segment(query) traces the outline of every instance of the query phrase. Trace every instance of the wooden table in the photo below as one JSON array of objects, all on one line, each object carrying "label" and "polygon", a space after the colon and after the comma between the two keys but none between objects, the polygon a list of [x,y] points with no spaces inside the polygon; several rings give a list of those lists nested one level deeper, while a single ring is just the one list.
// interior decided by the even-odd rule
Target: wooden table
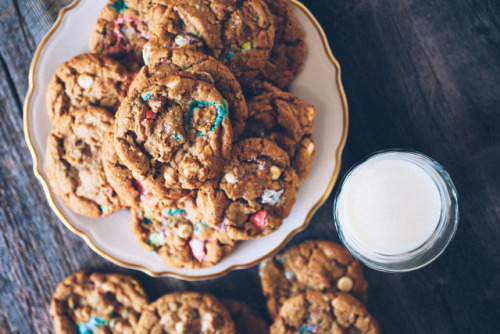
[{"label": "wooden table", "polygon": [[[418,150],[436,159],[449,171],[458,190],[460,205],[460,224],[455,239],[443,255],[427,267],[407,274],[387,274],[365,269],[370,286],[369,310],[377,318],[384,333],[500,333],[500,2],[492,0],[328,1],[303,1],[323,26],[335,55],[342,68],[342,78],[349,105],[349,133],[342,160],[341,176],[360,158],[377,150],[395,147]],[[257,267],[235,271],[222,278],[208,281],[187,282],[171,278],[154,278],[118,267],[95,254],[80,238],[68,231],[49,208],[40,185],[32,173],[32,163],[23,135],[23,100],[27,91],[29,66],[37,45],[53,24],[60,9],[69,4],[71,0],[1,0],[0,5],[0,202],[0,333],[50,333],[52,328],[48,307],[52,292],[62,278],[81,269],[131,273],[146,285],[149,293],[155,298],[169,291],[186,289],[213,293],[221,297],[233,297],[249,303],[261,312],[265,313]],[[295,237],[291,244],[314,238],[338,240],[332,220],[332,195],[314,216],[308,229]]]}]

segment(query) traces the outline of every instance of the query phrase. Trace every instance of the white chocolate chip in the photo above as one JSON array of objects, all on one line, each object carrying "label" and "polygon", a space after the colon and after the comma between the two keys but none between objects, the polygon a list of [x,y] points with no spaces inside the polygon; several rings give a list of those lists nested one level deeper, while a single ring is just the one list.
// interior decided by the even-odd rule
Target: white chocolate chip
[{"label": "white chocolate chip", "polygon": [[188,224],[183,224],[179,226],[177,233],[180,238],[185,239],[186,239],[191,235],[192,231],[192,226]]},{"label": "white chocolate chip", "polygon": [[310,142],[308,146],[307,147],[307,151],[310,156],[313,152],[315,147],[314,143]]},{"label": "white chocolate chip", "polygon": [[184,176],[188,177],[189,176],[192,174],[196,173],[200,168],[198,164],[193,162],[192,163],[188,163],[184,168],[183,172]]},{"label": "white chocolate chip", "polygon": [[166,168],[166,169],[164,173],[164,177],[166,182],[170,183],[174,181],[174,177],[175,173],[174,169],[171,167]]},{"label": "white chocolate chip", "polygon": [[147,65],[149,61],[151,58],[152,54],[151,47],[150,43],[146,43],[143,48],[142,55],[144,63]]},{"label": "white chocolate chip", "polygon": [[225,174],[225,180],[230,184],[235,184],[237,181],[237,179],[234,173],[233,172],[229,172]]},{"label": "white chocolate chip", "polygon": [[284,274],[287,279],[290,280],[294,278],[295,278],[296,275],[295,274],[293,271],[286,271]]},{"label": "white chocolate chip", "polygon": [[112,283],[108,282],[106,282],[101,285],[101,289],[105,291],[111,291],[113,290],[113,286]]},{"label": "white chocolate chip", "polygon": [[77,79],[77,82],[79,86],[85,89],[88,89],[93,83],[93,79],[90,75],[86,74],[81,74],[83,75],[79,75]]},{"label": "white chocolate chip", "polygon": [[270,169],[271,175],[271,179],[274,180],[278,180],[280,178],[281,174],[281,169],[278,167],[273,165]]},{"label": "white chocolate chip", "polygon": [[208,331],[213,327],[214,317],[211,313],[207,313],[203,315],[202,320],[202,326],[201,330],[203,334],[204,333]]},{"label": "white chocolate chip", "polygon": [[180,80],[178,77],[175,77],[175,79],[171,81],[166,84],[167,87],[172,89],[173,88],[177,86]]},{"label": "white chocolate chip", "polygon": [[309,120],[312,121],[315,119],[315,114],[316,112],[314,107],[310,106],[309,105],[306,109],[307,115]]},{"label": "white chocolate chip", "polygon": [[346,276],[342,276],[337,282],[337,287],[340,291],[347,292],[351,291],[353,287],[353,282],[351,278]]},{"label": "white chocolate chip", "polygon": [[176,332],[180,334],[184,333],[184,327],[185,327],[183,322],[182,321],[175,323],[175,328]]},{"label": "white chocolate chip", "polygon": [[330,249],[326,248],[325,249],[324,247],[323,252],[327,257],[327,258],[331,259],[335,256],[334,255]]}]

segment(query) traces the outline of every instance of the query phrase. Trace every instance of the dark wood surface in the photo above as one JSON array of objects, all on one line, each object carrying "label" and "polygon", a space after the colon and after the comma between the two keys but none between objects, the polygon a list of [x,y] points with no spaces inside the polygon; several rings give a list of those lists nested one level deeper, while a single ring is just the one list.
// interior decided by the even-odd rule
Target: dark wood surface
[{"label": "dark wood surface", "polygon": [[[342,78],[349,106],[349,134],[343,155],[340,176],[359,159],[377,150],[396,147],[417,150],[432,156],[449,171],[457,188],[460,202],[460,225],[454,241],[440,258],[423,269],[405,274],[387,274],[365,269],[370,286],[369,310],[377,318],[384,333],[500,333],[500,2],[492,0],[417,0],[400,1],[336,0],[327,1],[303,1],[324,28],[333,51],[342,68]],[[264,309],[257,267],[236,271],[222,278],[208,281],[187,282],[171,278],[153,278],[141,273],[120,268],[97,255],[78,237],[65,228],[48,206],[40,185],[32,173],[32,163],[23,135],[22,105],[27,89],[30,62],[38,44],[54,22],[60,9],[72,1],[68,0],[1,0],[0,8],[0,256],[0,333],[52,333],[52,327],[48,307],[52,291],[65,276],[82,269],[131,273],[146,285],[148,292],[155,298],[169,291],[186,289],[213,293],[221,297],[233,297],[249,303],[264,314]],[[332,220],[332,195],[314,216],[309,228],[295,237],[291,244],[314,238],[338,240]]]}]

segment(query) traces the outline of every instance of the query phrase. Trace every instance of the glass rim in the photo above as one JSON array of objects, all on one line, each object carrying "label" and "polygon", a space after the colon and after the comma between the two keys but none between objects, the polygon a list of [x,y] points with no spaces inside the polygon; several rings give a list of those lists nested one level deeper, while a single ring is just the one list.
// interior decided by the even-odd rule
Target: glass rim
[{"label": "glass rim", "polygon": [[[379,271],[394,273],[411,271],[419,269],[431,263],[441,255],[452,241],[457,231],[459,214],[458,197],[455,187],[448,172],[436,161],[427,155],[417,151],[405,149],[393,148],[377,151],[364,157],[351,166],[339,182],[339,186],[334,196],[333,215],[335,227],[341,241],[351,254],[366,266]],[[431,236],[422,244],[413,250],[401,254],[391,255],[378,253],[364,246],[349,234],[347,229],[343,228],[339,214],[339,200],[345,183],[356,169],[369,160],[382,156],[392,154],[403,154],[397,158],[414,163],[419,167],[431,178],[438,188],[441,197],[445,194],[446,198],[441,198],[441,215],[440,220]]]}]

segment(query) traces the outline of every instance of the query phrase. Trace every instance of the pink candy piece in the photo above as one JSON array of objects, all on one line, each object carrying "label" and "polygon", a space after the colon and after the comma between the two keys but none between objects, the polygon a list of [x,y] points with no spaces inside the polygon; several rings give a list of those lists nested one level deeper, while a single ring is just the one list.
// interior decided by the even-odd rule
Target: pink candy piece
[{"label": "pink candy piece", "polygon": [[114,192],[113,188],[109,187],[106,187],[104,190],[104,194],[107,196],[112,196]]},{"label": "pink candy piece", "polygon": [[263,227],[268,225],[267,214],[268,213],[264,210],[260,210],[253,215],[251,216],[250,221],[257,227]]},{"label": "pink candy piece", "polygon": [[127,15],[124,15],[114,21],[115,26],[119,26],[128,23],[131,25],[136,32],[138,36],[145,39],[149,39],[150,35],[148,31],[143,30],[139,28],[141,24],[146,24],[146,21],[142,20],[142,22],[140,21],[136,18],[131,17]]},{"label": "pink candy piece", "polygon": [[207,255],[205,249],[205,242],[206,241],[195,238],[193,238],[189,241],[189,245],[191,249],[193,255],[198,261],[202,262],[206,256]]},{"label": "pink candy piece", "polygon": [[147,111],[145,116],[146,116],[147,119],[154,119],[156,118],[156,114],[151,110],[150,110],[148,111]]}]

